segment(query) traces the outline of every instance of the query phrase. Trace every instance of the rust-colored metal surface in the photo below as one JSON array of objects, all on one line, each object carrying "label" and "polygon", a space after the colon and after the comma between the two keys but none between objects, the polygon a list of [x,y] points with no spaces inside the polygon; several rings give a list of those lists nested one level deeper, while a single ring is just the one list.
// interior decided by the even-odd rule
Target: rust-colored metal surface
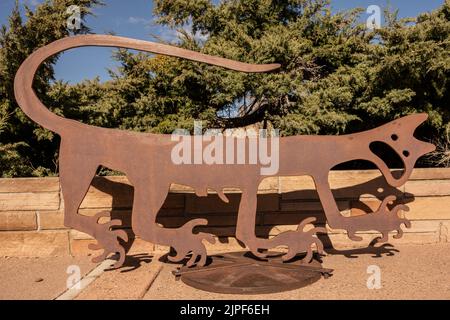
[{"label": "rust-colored metal surface", "polygon": [[328,278],[334,270],[323,268],[318,260],[314,259],[308,264],[303,263],[300,258],[288,264],[282,262],[281,253],[270,253],[271,257],[267,259],[256,259],[248,255],[246,251],[210,256],[210,263],[204,267],[197,267],[191,268],[184,266],[173,272],[175,276],[186,284],[197,289],[210,292],[230,294],[265,294],[285,291],[297,289],[310,285],[319,280],[322,276]]},{"label": "rust-colored metal surface", "polygon": [[[99,165],[125,173],[134,188],[134,198],[132,214],[132,229],[137,236],[146,241],[172,247],[176,253],[170,261],[181,261],[190,253],[191,257],[187,265],[205,266],[207,256],[204,241],[214,243],[213,235],[202,232],[194,233],[193,228],[207,224],[207,219],[195,219],[178,228],[164,228],[156,223],[156,218],[172,183],[192,186],[198,196],[206,196],[208,189],[217,191],[222,200],[228,201],[222,190],[227,187],[236,187],[242,191],[237,223],[236,236],[256,256],[262,258],[267,256],[267,250],[280,246],[288,247],[288,252],[281,259],[287,262],[300,253],[307,253],[304,261],[311,261],[313,246],[321,253],[323,245],[316,236],[316,232],[327,232],[324,228],[304,228],[314,222],[312,217],[300,223],[296,231],[288,231],[270,239],[260,238],[255,235],[255,223],[258,185],[268,175],[261,175],[261,164],[177,164],[172,161],[171,153],[177,142],[172,141],[170,135],[144,134],[94,127],[61,117],[49,111],[38,98],[32,88],[34,76],[41,63],[48,57],[71,48],[86,46],[120,47],[179,57],[243,72],[265,72],[276,70],[280,65],[254,65],[206,55],[166,45],[107,35],[85,35],[58,40],[36,51],[27,58],[18,71],[15,80],[15,93],[17,101],[22,109],[32,120],[61,136],[60,156],[59,161],[61,185],[64,199],[65,225],[91,235],[99,242],[93,249],[103,249],[103,254],[94,260],[99,261],[113,253],[119,253],[120,257],[115,266],[123,265],[125,252],[120,239],[127,242],[127,233],[111,227],[120,225],[120,221],[114,220],[103,224],[98,221],[100,217],[109,216],[109,212],[101,212],[93,217],[81,215],[78,210]],[[279,139],[279,169],[273,176],[293,176],[310,175],[314,180],[329,225],[334,228],[347,230],[350,239],[359,240],[354,232],[368,230],[380,231],[385,242],[390,231],[397,231],[396,238],[402,235],[401,225],[410,226],[409,221],[397,215],[400,209],[407,210],[406,206],[401,204],[391,208],[387,204],[394,199],[388,196],[376,212],[356,217],[344,217],[339,211],[328,182],[328,173],[335,165],[353,160],[362,159],[375,163],[391,186],[401,186],[407,181],[417,159],[421,156],[434,150],[434,145],[414,139],[413,134],[416,128],[428,118],[426,114],[415,114],[399,119],[377,128],[360,133],[340,136],[296,136]],[[405,169],[401,178],[394,178],[384,161],[371,151],[372,142],[382,142],[394,149],[403,161]],[[235,138],[235,143],[243,143],[249,151],[249,138]]]}]

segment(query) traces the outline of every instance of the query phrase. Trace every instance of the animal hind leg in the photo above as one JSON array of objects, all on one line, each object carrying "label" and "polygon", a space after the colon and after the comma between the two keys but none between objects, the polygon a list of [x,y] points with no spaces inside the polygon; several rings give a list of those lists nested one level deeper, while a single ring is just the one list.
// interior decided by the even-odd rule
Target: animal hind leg
[{"label": "animal hind leg", "polygon": [[102,255],[93,259],[93,262],[99,262],[112,253],[119,253],[119,259],[114,267],[120,267],[123,263],[125,259],[125,250],[118,240],[119,238],[125,241],[129,241],[127,235],[124,230],[111,230],[111,226],[116,226],[121,224],[119,220],[113,220],[103,224],[97,223],[101,217],[109,216],[109,212],[101,212],[92,217],[82,215],[78,213],[79,208],[87,192],[98,167],[97,163],[88,159],[73,157],[73,154],[67,156],[62,149],[60,157],[60,180],[64,201],[64,222],[65,226],[81,231],[90,235],[98,241],[97,245],[90,246],[91,249],[105,249]]},{"label": "animal hind leg", "polygon": [[199,266],[204,266],[206,262],[207,254],[205,246],[202,242],[205,240],[211,243],[215,242],[214,237],[210,234],[200,232],[195,234],[193,232],[194,227],[207,224],[207,219],[195,219],[188,222],[179,228],[166,228],[162,227],[156,223],[157,215],[164,202],[168,192],[169,187],[148,183],[141,183],[135,186],[132,220],[132,225],[134,233],[142,239],[153,243],[172,247],[177,253],[175,257],[168,256],[170,261],[177,262],[183,260],[189,252],[192,252],[192,256],[186,265],[191,266],[195,264]]},{"label": "animal hind leg", "polygon": [[254,255],[260,258],[264,258],[268,255],[260,252],[260,249],[268,249],[267,243],[271,241],[264,239],[256,237],[255,230],[256,222],[257,200],[257,189],[249,189],[247,190],[243,190],[239,207],[238,212],[238,217],[236,229],[236,238],[245,244],[251,251]]}]

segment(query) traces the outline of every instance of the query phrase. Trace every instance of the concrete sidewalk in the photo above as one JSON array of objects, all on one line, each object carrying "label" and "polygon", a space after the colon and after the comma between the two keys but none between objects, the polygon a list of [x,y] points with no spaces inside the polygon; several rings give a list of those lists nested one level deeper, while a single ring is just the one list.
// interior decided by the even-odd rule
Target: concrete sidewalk
[{"label": "concrete sidewalk", "polygon": [[[330,255],[323,258],[323,267],[334,269],[333,276],[327,279],[322,279],[310,286],[296,290],[275,294],[249,296],[218,294],[205,292],[188,287],[180,281],[174,281],[174,277],[170,272],[174,267],[164,266],[144,297],[144,299],[281,299],[285,300],[310,299],[450,299],[450,245],[423,246],[411,246],[395,247],[400,251],[391,256],[383,255],[377,259],[373,254],[356,254],[353,259],[342,255]],[[366,268],[371,265],[376,265],[380,267],[382,288],[371,290],[367,289],[367,280],[369,276]]]},{"label": "concrete sidewalk", "polygon": [[66,257],[24,258],[0,258],[0,300],[32,299],[47,300],[56,298],[67,289],[68,278],[74,275],[79,270],[81,276],[85,275],[98,265],[91,262],[91,257],[81,257],[75,258],[64,256]]},{"label": "concrete sidewalk", "polygon": [[[276,294],[258,295],[230,295],[209,293],[188,287],[180,281],[176,281],[171,273],[178,265],[161,263],[159,257],[146,254],[132,254],[127,261],[127,266],[117,270],[105,271],[79,294],[75,299],[450,299],[450,244],[405,246],[406,245],[384,250],[380,258],[373,253],[360,250],[350,250],[331,254],[323,258],[323,267],[335,269],[332,278],[321,280],[306,288]],[[66,272],[69,265],[79,265],[84,275],[95,267],[87,258],[60,258],[32,259],[18,258],[0,259],[0,299],[54,299],[67,289],[65,285],[68,276]],[[367,289],[367,280],[369,276],[366,269],[371,265],[377,265],[381,270],[381,279],[382,289]]]}]

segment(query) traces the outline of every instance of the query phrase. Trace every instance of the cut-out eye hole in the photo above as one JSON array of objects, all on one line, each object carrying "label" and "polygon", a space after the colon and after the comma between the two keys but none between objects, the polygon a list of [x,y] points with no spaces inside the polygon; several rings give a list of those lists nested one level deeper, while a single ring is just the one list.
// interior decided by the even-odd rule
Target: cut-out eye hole
[{"label": "cut-out eye hole", "polygon": [[392,136],[391,134],[391,138],[393,141],[397,141],[398,139],[398,135],[394,134]]},{"label": "cut-out eye hole", "polygon": [[407,157],[410,155],[409,151],[405,150],[404,149],[403,154],[406,158]]},{"label": "cut-out eye hole", "polygon": [[404,167],[403,157],[400,148],[399,153],[394,149],[387,143],[378,141],[374,141],[369,144],[370,151],[373,153],[381,160],[390,168],[399,168],[403,169]]}]

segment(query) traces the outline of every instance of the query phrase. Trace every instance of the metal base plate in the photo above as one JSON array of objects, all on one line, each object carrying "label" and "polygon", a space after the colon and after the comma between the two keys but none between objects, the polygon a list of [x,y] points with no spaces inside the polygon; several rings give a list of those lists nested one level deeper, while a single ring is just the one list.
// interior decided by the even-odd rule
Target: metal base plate
[{"label": "metal base plate", "polygon": [[229,294],[261,294],[274,293],[292,290],[307,286],[319,280],[323,274],[326,279],[330,275],[333,270],[329,269],[323,269],[318,261],[314,260],[309,264],[302,263],[300,259],[294,262],[286,263],[282,262],[280,253],[270,253],[271,257],[264,260],[259,259],[247,252],[236,252],[219,255],[211,256],[206,266],[201,268],[189,268],[184,266],[173,272],[175,276],[179,277],[185,284],[204,291]]}]

